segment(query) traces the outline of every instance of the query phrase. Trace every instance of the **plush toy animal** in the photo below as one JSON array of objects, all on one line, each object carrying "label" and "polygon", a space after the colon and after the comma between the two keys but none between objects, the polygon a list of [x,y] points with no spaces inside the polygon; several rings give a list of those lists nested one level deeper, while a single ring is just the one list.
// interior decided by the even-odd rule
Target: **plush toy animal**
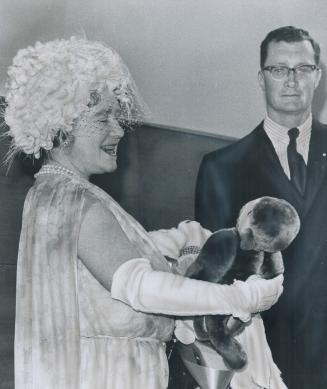
[{"label": "plush toy animal", "polygon": [[[287,201],[270,197],[262,197],[248,203],[241,209],[236,227],[215,232],[208,238],[196,260],[189,268],[185,275],[191,278],[223,284],[232,284],[234,280],[245,280],[250,276],[256,274],[268,279],[283,273],[284,269],[281,251],[288,247],[298,233],[300,226],[300,221],[296,211]],[[195,316],[193,323],[197,339],[201,341],[209,341],[214,348],[223,358],[226,365],[233,370],[241,369],[247,362],[246,353],[234,336],[242,331],[245,325],[241,320],[222,315]]]}]

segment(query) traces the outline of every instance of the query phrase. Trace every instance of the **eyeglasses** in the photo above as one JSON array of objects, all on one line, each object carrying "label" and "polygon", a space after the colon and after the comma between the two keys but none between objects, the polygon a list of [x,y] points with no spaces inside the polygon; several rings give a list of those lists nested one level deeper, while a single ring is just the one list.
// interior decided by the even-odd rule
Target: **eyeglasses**
[{"label": "eyeglasses", "polygon": [[291,68],[290,67],[281,65],[282,66],[267,66],[261,69],[264,71],[269,71],[273,79],[277,81],[281,80],[289,76],[292,71],[296,77],[300,78],[304,78],[310,76],[315,70],[319,70],[319,67],[315,65],[307,64],[302,64],[304,65],[299,65],[295,67]]}]

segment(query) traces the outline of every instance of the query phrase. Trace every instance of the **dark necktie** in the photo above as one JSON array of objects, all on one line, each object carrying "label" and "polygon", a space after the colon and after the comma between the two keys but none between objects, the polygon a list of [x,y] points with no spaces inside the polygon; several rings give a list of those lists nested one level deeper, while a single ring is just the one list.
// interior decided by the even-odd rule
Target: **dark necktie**
[{"label": "dark necktie", "polygon": [[299,128],[293,128],[288,131],[288,134],[290,139],[289,144],[287,150],[288,161],[289,165],[291,182],[298,190],[302,195],[304,194],[306,181],[306,165],[302,156],[297,150],[296,140],[299,134]]}]

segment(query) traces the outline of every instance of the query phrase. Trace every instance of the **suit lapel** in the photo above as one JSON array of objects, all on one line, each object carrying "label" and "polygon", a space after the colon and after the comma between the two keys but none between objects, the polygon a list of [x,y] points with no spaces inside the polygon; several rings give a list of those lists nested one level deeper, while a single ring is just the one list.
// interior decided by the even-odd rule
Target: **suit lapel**
[{"label": "suit lapel", "polygon": [[326,175],[327,157],[327,133],[326,128],[323,128],[321,124],[317,122],[313,122],[309,151],[307,170],[307,180],[305,194],[305,213],[308,211],[313,203],[316,196]]}]

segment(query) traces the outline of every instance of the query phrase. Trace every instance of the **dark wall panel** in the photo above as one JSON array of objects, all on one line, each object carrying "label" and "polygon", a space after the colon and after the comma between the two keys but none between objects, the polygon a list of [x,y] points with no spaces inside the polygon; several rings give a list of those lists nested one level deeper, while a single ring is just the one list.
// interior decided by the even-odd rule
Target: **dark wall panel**
[{"label": "dark wall panel", "polygon": [[225,146],[231,143],[231,139],[211,136],[207,136],[155,127],[143,126],[134,133],[128,135],[119,149],[118,170],[115,174],[98,176],[94,181],[100,186],[104,188],[147,229],[165,228],[175,226],[181,220],[194,218],[194,198],[196,177],[201,159],[205,153]]}]

